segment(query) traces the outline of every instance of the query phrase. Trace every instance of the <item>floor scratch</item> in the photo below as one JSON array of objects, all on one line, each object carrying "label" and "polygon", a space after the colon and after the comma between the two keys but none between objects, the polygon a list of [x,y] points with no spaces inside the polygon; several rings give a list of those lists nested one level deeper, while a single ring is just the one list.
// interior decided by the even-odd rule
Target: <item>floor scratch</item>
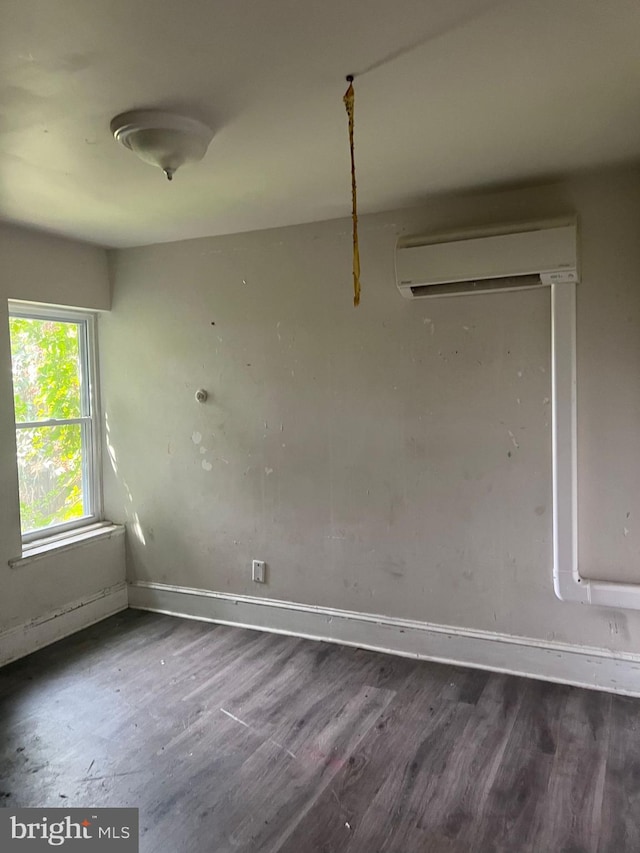
[{"label": "floor scratch", "polygon": [[[256,729],[229,712],[223,708],[218,709],[228,717],[257,735],[262,736],[260,732]],[[285,752],[290,756],[295,759],[296,755],[290,750],[280,743],[272,738],[267,737],[266,740]]]},{"label": "floor scratch", "polygon": [[251,726],[229,712],[222,708],[218,709],[224,714],[246,728],[251,729]]},{"label": "floor scratch", "polygon": [[93,782],[98,781],[119,778],[139,774],[144,772],[142,769],[137,771],[131,771],[119,773],[115,773],[101,776],[86,777],[76,781],[80,782]]}]

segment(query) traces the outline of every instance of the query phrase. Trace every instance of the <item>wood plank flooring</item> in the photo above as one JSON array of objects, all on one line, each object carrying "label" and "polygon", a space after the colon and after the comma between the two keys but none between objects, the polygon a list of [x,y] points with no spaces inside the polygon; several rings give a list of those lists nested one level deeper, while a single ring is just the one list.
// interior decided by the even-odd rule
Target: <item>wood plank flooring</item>
[{"label": "wood plank flooring", "polygon": [[145,853],[425,853],[637,853],[640,849],[640,700],[460,668],[396,658],[362,650],[129,610],[0,670],[0,806],[134,806],[140,808],[141,850]]}]

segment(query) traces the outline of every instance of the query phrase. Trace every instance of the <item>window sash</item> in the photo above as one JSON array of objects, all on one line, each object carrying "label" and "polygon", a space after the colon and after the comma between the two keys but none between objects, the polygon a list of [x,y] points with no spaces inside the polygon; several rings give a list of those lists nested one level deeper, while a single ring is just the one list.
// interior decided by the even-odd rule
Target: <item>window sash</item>
[{"label": "window sash", "polygon": [[50,419],[37,421],[15,422],[16,429],[33,429],[38,428],[91,423],[92,419],[89,415],[84,417],[64,419]]},{"label": "window sash", "polygon": [[22,534],[23,544],[57,535],[93,524],[102,519],[101,455],[100,450],[99,397],[95,324],[95,316],[90,313],[38,305],[28,305],[9,301],[9,315],[13,317],[74,323],[79,327],[79,356],[81,376],[81,417],[65,419],[44,419],[40,421],[16,422],[16,431],[22,429],[36,429],[74,424],[81,424],[82,456],[82,479],[83,497],[86,513],[81,518],[36,529]]}]

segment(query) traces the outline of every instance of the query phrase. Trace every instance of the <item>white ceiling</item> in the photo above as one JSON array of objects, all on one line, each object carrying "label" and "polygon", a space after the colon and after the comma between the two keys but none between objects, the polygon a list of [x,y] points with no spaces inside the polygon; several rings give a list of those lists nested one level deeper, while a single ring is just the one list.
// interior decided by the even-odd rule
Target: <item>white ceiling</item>
[{"label": "white ceiling", "polygon": [[[349,214],[350,198],[346,116],[342,102],[345,74],[364,72],[356,80],[356,153],[361,213],[419,203],[431,193],[548,177],[605,164],[640,159],[640,2],[633,0],[248,0],[3,0],[0,30],[0,217],[111,246],[127,246],[318,220]],[[112,140],[109,120],[124,109],[168,106],[206,120],[217,130],[203,163],[181,169],[172,183]]]}]

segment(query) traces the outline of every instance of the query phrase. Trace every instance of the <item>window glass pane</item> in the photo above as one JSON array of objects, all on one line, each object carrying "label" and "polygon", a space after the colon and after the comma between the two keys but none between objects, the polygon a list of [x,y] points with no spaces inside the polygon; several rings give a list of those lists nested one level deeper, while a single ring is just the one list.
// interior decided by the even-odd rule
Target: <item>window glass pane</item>
[{"label": "window glass pane", "polygon": [[82,471],[82,427],[79,423],[67,425],[17,429],[17,447],[19,478],[21,523],[23,534],[33,530],[78,519],[86,515]]},{"label": "window glass pane", "polygon": [[54,419],[78,418],[82,415],[81,391],[80,328],[79,323],[11,316],[9,320],[10,324],[15,413],[17,423]]}]

